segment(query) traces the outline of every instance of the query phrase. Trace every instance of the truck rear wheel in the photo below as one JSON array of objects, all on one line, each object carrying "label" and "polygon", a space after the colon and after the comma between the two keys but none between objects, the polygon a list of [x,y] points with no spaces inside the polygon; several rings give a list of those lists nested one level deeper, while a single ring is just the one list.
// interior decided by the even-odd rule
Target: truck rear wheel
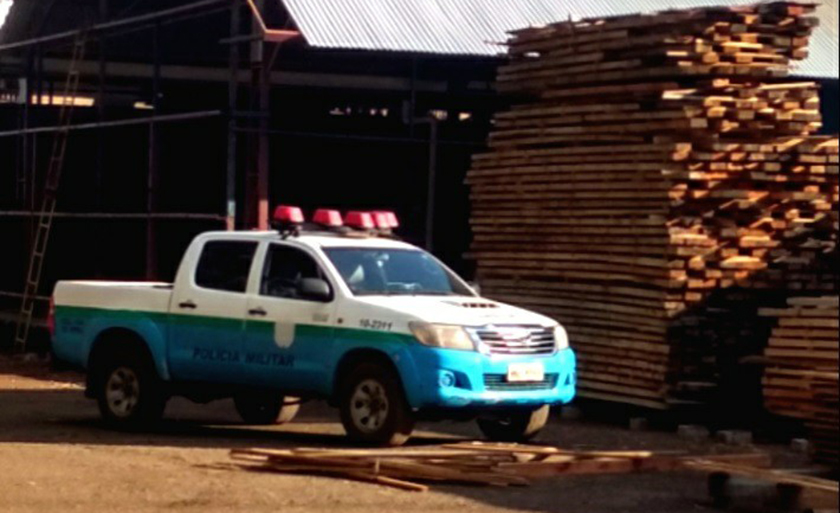
[{"label": "truck rear wheel", "polygon": [[168,400],[161,381],[152,363],[145,354],[130,351],[124,354],[112,354],[102,360],[98,369],[91,369],[96,375],[96,396],[101,416],[107,423],[120,428],[133,428],[142,427],[160,420]]},{"label": "truck rear wheel", "polygon": [[401,446],[409,439],[414,427],[414,418],[406,399],[399,379],[393,370],[381,365],[365,363],[357,366],[346,378],[341,389],[340,405],[342,422],[348,435],[352,440],[366,444],[385,446]]},{"label": "truck rear wheel", "polygon": [[535,438],[548,422],[550,410],[550,406],[546,405],[538,409],[515,411],[496,418],[478,420],[478,425],[483,434],[492,441],[505,442],[525,442]]},{"label": "truck rear wheel", "polygon": [[251,425],[281,425],[291,422],[297,414],[300,408],[300,401],[296,398],[273,394],[251,393],[244,393],[234,397],[234,403],[238,413],[244,422]]}]

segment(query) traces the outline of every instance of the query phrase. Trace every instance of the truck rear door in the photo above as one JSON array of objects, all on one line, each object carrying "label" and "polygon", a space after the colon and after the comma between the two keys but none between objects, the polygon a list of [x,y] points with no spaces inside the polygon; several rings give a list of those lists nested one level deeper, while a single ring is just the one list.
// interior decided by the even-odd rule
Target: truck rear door
[{"label": "truck rear door", "polygon": [[245,316],[248,302],[246,292],[258,245],[256,241],[209,240],[201,248],[194,271],[189,275],[181,274],[174,290],[171,308],[169,340],[169,365],[173,378],[182,381],[203,381],[219,383],[245,383],[245,370],[243,349]]}]

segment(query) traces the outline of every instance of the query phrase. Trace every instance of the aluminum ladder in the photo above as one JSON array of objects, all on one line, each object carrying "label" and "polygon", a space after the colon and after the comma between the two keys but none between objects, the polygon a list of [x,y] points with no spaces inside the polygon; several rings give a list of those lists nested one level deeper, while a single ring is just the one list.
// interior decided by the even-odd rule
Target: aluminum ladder
[{"label": "aluminum ladder", "polygon": [[46,175],[42,207],[38,217],[38,222],[32,248],[21,307],[16,328],[15,343],[15,353],[25,353],[38,295],[47,248],[56,208],[58,188],[63,170],[72,118],[80,81],[80,73],[79,68],[85,56],[87,36],[84,32],[78,34],[74,42],[71,62],[64,88],[59,115],[58,128],[55,134],[52,150]]}]

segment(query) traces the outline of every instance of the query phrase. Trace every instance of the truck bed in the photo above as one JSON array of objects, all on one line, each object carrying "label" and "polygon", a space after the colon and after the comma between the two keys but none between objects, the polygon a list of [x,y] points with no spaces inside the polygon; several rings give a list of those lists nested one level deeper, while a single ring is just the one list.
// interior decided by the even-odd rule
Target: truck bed
[{"label": "truck bed", "polygon": [[53,350],[59,359],[80,367],[87,366],[89,353],[98,333],[113,325],[126,327],[141,333],[148,330],[165,333],[165,325],[170,305],[173,285],[169,283],[154,282],[64,281],[58,283],[53,296],[55,311],[55,334],[53,340]]}]

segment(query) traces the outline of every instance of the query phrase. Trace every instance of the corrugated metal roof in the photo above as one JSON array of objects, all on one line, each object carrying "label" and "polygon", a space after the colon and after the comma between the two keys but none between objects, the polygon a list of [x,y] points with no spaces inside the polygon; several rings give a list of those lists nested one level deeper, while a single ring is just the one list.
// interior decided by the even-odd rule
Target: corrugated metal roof
[{"label": "corrugated metal roof", "polygon": [[4,25],[12,6],[13,0],[0,0],[0,31]]},{"label": "corrugated metal roof", "polygon": [[[738,5],[755,3],[750,0],[464,0],[282,0],[307,41],[312,47],[459,55],[493,56],[505,52],[501,44],[506,40],[508,31],[533,26],[543,25],[562,20],[612,16],[680,8],[700,7],[723,4]],[[797,75],[838,78],[838,0],[825,0],[818,13],[822,23],[811,42],[811,58],[798,64]]]}]

